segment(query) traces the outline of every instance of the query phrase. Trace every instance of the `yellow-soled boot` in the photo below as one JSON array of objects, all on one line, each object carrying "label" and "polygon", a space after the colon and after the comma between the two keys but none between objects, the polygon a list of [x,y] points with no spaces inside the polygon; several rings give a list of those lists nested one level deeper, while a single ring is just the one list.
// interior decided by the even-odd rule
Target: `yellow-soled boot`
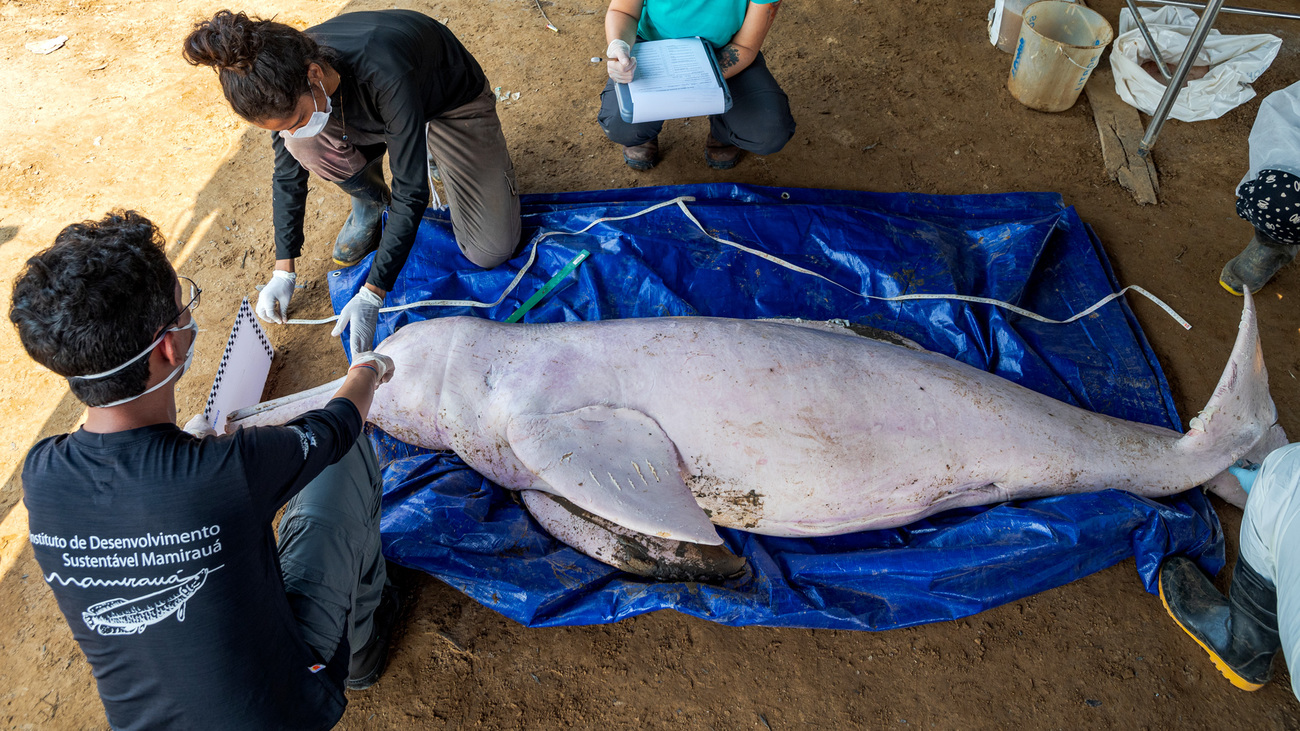
[{"label": "yellow-soled boot", "polygon": [[1243,251],[1227,263],[1222,270],[1219,284],[1234,295],[1241,296],[1243,287],[1249,288],[1252,293],[1256,293],[1284,266],[1292,262],[1300,251],[1300,246],[1283,244],[1257,232]]},{"label": "yellow-soled boot", "polygon": [[1216,667],[1236,687],[1250,691],[1258,690],[1271,678],[1273,661],[1280,648],[1276,611],[1276,589],[1239,557],[1233,572],[1233,580],[1228,597],[1224,597],[1194,562],[1186,557],[1176,556],[1165,561],[1160,568],[1159,589],[1163,604],[1175,622],[1205,650]]}]

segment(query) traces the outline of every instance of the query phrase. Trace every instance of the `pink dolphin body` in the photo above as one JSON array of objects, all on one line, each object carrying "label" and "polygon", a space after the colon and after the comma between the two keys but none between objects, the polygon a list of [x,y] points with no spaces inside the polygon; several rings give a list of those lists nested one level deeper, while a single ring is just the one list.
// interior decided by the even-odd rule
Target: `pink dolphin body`
[{"label": "pink dolphin body", "polygon": [[[1176,493],[1209,481],[1269,437],[1276,418],[1258,338],[1253,304],[1248,294],[1236,342],[1215,393],[1186,434],[1084,411],[939,354],[867,337],[828,323],[690,318],[654,318],[539,325],[509,325],[468,317],[434,319],[405,326],[377,348],[396,361],[396,378],[377,392],[369,420],[404,442],[457,452],[472,468],[506,488],[523,491],[527,508],[560,540],[617,567],[663,577],[727,574],[739,568],[720,545],[714,524],[775,536],[825,536],[901,525],[950,508],[1039,496],[1116,488],[1151,497]],[[279,423],[326,402],[337,383],[247,409],[231,418],[236,426]]]}]

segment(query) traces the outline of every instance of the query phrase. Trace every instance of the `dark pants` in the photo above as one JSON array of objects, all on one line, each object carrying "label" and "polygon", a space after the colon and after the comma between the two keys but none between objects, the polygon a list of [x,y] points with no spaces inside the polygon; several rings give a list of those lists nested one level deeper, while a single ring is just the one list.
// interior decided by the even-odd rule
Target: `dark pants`
[{"label": "dark pants", "polygon": [[[496,95],[486,86],[484,91],[472,101],[428,121],[426,128],[427,154],[429,161],[437,164],[447,196],[454,237],[463,254],[479,267],[492,268],[509,259],[520,242],[520,204],[515,173],[496,110]],[[302,139],[284,138],[285,147],[303,167],[332,182],[344,181],[361,171],[370,160],[361,148],[369,146],[382,150],[383,137],[349,129],[345,131],[351,142],[342,139],[345,133],[342,123],[332,115],[324,130],[316,136]]]},{"label": "dark pants", "polygon": [[344,638],[353,652],[360,649],[372,637],[374,613],[386,581],[386,565],[381,552],[379,528],[382,480],[377,460],[368,438],[363,433],[343,459],[327,468],[288,503],[279,526],[279,552],[284,585],[303,638],[324,663],[332,657]]},{"label": "dark pants", "polygon": [[[758,155],[772,154],[781,150],[794,134],[796,125],[791,113],[788,98],[768,69],[761,51],[750,65],[726,81],[734,104],[728,112],[709,116],[713,137],[723,144],[732,145]],[[624,122],[619,114],[613,81],[609,79],[602,93],[598,122],[610,140],[624,146],[640,145],[658,136],[663,126],[662,121],[635,124]]]}]

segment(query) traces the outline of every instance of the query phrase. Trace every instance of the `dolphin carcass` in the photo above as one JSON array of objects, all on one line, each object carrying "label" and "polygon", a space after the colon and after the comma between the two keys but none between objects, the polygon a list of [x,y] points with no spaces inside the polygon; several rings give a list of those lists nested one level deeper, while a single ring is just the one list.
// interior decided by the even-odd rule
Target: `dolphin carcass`
[{"label": "dolphin carcass", "polygon": [[[866,337],[829,323],[681,317],[528,325],[457,316],[412,323],[376,348],[396,361],[395,378],[377,392],[368,420],[402,441],[428,448],[453,450],[472,468],[501,486],[519,491],[532,515],[557,538],[604,562],[641,574],[672,578],[728,575],[744,565],[722,546],[715,524],[774,536],[823,536],[899,526],[946,509],[1040,496],[1117,488],[1150,497],[1173,494],[1216,479],[1236,460],[1280,437],[1249,295],[1227,366],[1208,404],[1186,434],[1085,411],[913,344]],[[336,382],[235,413],[234,426],[281,423],[328,400],[340,383]]]}]

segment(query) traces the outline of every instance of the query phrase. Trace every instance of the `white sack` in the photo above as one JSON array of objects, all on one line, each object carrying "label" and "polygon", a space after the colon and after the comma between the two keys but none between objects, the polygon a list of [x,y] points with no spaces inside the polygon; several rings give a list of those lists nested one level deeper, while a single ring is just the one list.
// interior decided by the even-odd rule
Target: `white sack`
[{"label": "white sack", "polygon": [[[1178,93],[1169,117],[1188,122],[1215,119],[1253,98],[1256,92],[1249,86],[1271,65],[1283,41],[1271,34],[1227,35],[1211,30],[1194,65],[1209,65],[1210,69],[1204,78],[1191,81]],[[1113,44],[1110,59],[1118,95],[1127,103],[1148,114],[1153,114],[1165,90],[1165,84],[1141,68],[1142,61],[1153,58],[1130,12],[1125,8],[1120,15],[1119,33]],[[1198,19],[1197,14],[1186,8],[1167,6],[1157,9],[1140,9],[1165,63],[1176,64],[1185,50]]]}]

